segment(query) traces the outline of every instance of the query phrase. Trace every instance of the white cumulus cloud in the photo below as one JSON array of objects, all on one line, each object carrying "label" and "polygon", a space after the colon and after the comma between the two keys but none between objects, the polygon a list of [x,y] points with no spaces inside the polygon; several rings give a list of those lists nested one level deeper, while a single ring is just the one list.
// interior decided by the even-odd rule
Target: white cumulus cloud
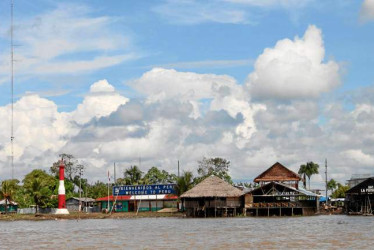
[{"label": "white cumulus cloud", "polygon": [[277,42],[274,48],[267,48],[257,59],[254,66],[254,72],[249,75],[247,84],[252,96],[263,98],[294,98],[317,97],[322,93],[326,92],[340,84],[339,71],[339,67],[337,63],[333,61],[324,62],[325,52],[321,30],[312,24],[308,28],[302,38],[297,37],[293,40],[288,39],[284,39]]},{"label": "white cumulus cloud", "polygon": [[95,83],[90,87],[90,91],[81,104],[78,105],[76,110],[71,113],[72,119],[73,120],[80,124],[86,123],[93,118],[98,118],[102,116],[106,116],[116,110],[121,105],[127,103],[129,99],[120,95],[120,94],[116,92],[113,86],[109,84],[106,80],[102,80]]},{"label": "white cumulus cloud", "polygon": [[372,0],[364,0],[364,1],[361,7],[360,16],[361,20],[365,22],[365,21],[369,21],[374,19],[374,1]]}]

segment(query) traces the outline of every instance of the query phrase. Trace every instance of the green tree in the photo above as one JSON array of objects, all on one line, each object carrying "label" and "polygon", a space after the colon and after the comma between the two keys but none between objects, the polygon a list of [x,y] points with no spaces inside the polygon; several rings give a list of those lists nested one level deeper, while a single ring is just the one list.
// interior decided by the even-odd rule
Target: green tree
[{"label": "green tree", "polygon": [[[65,180],[67,180],[72,181],[75,185],[79,186],[79,183],[74,183],[78,177],[78,182],[79,182],[79,179],[80,171],[82,171],[86,168],[83,164],[79,164],[73,155],[64,153],[59,155],[63,160],[64,161],[65,169]],[[59,160],[55,162],[54,162],[50,168],[50,173],[56,177],[57,179],[59,176],[59,172],[60,160]]]},{"label": "green tree", "polygon": [[143,179],[143,183],[146,184],[162,184],[175,183],[176,179],[176,175],[174,174],[170,174],[166,171],[164,170],[160,171],[157,167],[153,167],[148,170],[148,172],[144,175]]},{"label": "green tree", "polygon": [[200,161],[198,163],[198,169],[197,171],[199,175],[195,180],[195,184],[199,183],[207,177],[211,175],[215,175],[219,177],[229,183],[232,184],[232,180],[230,175],[229,174],[230,161],[229,161],[225,159],[216,157],[217,158],[205,158],[205,157]]},{"label": "green tree", "polygon": [[178,196],[179,196],[193,187],[193,176],[192,172],[188,171],[184,172],[183,173],[179,178],[177,176],[176,187],[176,192]]},{"label": "green tree", "polygon": [[[306,175],[308,177],[309,185],[309,190],[310,188],[310,179],[313,174],[318,174],[319,165],[315,163],[311,162],[307,162],[306,166],[305,164],[304,164],[300,166],[298,173],[302,175],[304,175],[304,180]],[[305,184],[304,185],[305,187]]]},{"label": "green tree", "polygon": [[[107,196],[107,192],[108,192],[107,188],[108,188],[107,184],[104,183],[100,181],[98,181],[92,185],[88,185],[87,188],[88,189],[87,192],[88,192],[90,197],[95,199],[98,198]],[[110,189],[110,195],[112,191]]]},{"label": "green tree", "polygon": [[332,193],[331,197],[334,198],[345,198],[345,194],[348,189],[349,191],[349,186],[340,184],[341,183],[337,183],[337,189]]},{"label": "green tree", "polygon": [[7,209],[8,203],[12,201],[16,193],[19,189],[21,187],[17,184],[19,184],[19,180],[15,179],[8,179],[10,180],[6,180],[2,181],[0,188],[0,199],[4,199],[5,201],[5,213],[7,213]]},{"label": "green tree", "polygon": [[121,178],[117,180],[118,183],[126,185],[137,185],[142,183],[142,177],[143,173],[138,167],[134,165],[124,171],[124,177],[122,180]]},{"label": "green tree", "polygon": [[328,183],[327,184],[327,188],[329,191],[330,189],[332,193],[334,190],[335,189],[336,189],[338,183],[333,179],[330,179]]},{"label": "green tree", "polygon": [[56,204],[56,201],[53,201],[53,195],[55,190],[58,183],[56,179],[52,176],[48,174],[43,170],[37,169],[26,175],[23,181],[26,194],[32,199],[36,206],[36,212],[38,212],[38,207],[50,207]]},{"label": "green tree", "polygon": [[248,182],[239,182],[235,183],[235,186],[247,188],[252,188],[253,187],[252,183]]}]

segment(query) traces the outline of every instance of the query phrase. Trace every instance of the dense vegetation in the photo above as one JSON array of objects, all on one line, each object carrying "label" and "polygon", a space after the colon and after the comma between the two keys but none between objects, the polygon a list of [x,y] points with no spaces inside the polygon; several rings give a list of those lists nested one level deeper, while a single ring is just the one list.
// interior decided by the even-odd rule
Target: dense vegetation
[{"label": "dense vegetation", "polygon": [[[113,185],[162,184],[175,183],[177,194],[180,195],[211,175],[216,175],[224,179],[230,183],[232,182],[229,172],[230,161],[220,158],[203,158],[198,164],[197,172],[198,174],[195,178],[191,171],[184,171],[179,177],[166,171],[153,166],[145,173],[140,170],[138,166],[131,166],[123,172],[123,177],[117,179]],[[57,207],[58,200],[59,166],[59,160],[53,163],[48,172],[41,169],[35,169],[26,175],[22,181],[14,179],[2,181],[0,187],[0,199],[5,199],[17,202],[20,208],[35,205],[42,208],[49,207]],[[79,191],[81,191],[82,197],[90,197],[95,199],[99,197],[107,196],[108,192],[108,184],[100,181],[90,183],[87,179],[83,177],[86,167],[78,162],[73,155],[67,154],[62,154],[59,156],[63,159],[65,166],[65,187],[66,199],[73,197],[79,197]]]},{"label": "dense vegetation", "polygon": [[[180,195],[199,183],[211,175],[215,175],[232,184],[233,183],[229,173],[230,161],[222,158],[204,158],[197,163],[197,174],[195,177],[191,171],[183,171],[180,177],[154,166],[149,169],[146,173],[140,170],[138,166],[131,166],[123,172],[123,177],[117,179],[112,185],[164,184],[175,183],[177,195]],[[4,199],[16,201],[21,208],[35,205],[42,208],[47,207],[57,207],[59,162],[58,161],[53,163],[48,172],[41,169],[35,169],[26,175],[22,181],[14,179],[6,180],[2,181],[0,187],[0,199]],[[95,199],[101,197],[107,196],[108,192],[108,184],[100,181],[90,182],[85,178],[83,178],[86,167],[75,159],[73,155],[63,154],[61,156],[65,164],[65,179],[66,199],[73,197],[79,197],[79,191],[81,191],[82,197],[90,197]],[[332,179],[328,184],[329,191],[331,190],[333,198],[344,197],[347,187],[344,186]],[[310,177],[314,174],[318,173],[318,165],[312,162],[309,162],[305,165],[300,166],[299,174],[308,177],[310,184]],[[235,185],[246,187],[254,187],[249,183],[238,183]]]}]

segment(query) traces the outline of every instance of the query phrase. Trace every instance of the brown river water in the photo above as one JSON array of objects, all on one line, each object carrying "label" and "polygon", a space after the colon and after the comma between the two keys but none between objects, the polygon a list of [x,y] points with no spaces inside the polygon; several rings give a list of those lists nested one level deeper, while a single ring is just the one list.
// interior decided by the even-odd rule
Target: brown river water
[{"label": "brown river water", "polygon": [[34,221],[16,221],[12,222],[0,221],[0,249],[374,249],[374,217],[344,216],[328,216],[255,218],[251,217],[241,218],[194,219],[180,218],[158,218],[83,220]]}]

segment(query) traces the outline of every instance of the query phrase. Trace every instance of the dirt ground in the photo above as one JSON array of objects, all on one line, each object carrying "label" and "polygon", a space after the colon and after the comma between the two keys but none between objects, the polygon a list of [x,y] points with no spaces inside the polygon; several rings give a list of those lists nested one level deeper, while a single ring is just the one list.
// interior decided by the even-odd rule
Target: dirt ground
[{"label": "dirt ground", "polygon": [[147,212],[139,212],[137,215],[136,212],[127,212],[107,214],[101,213],[82,213],[74,212],[67,215],[41,214],[0,214],[0,221],[6,221],[29,220],[34,221],[47,220],[51,220],[68,219],[72,220],[87,219],[116,219],[137,218],[147,218],[170,217],[183,217],[183,213],[176,212],[172,213]]}]

